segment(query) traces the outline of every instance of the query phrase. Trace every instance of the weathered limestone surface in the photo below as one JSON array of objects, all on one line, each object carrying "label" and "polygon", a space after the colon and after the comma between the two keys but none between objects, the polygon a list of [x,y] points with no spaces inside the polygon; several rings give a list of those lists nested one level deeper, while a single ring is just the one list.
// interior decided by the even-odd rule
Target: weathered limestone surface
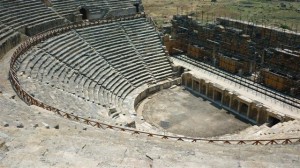
[{"label": "weathered limestone surface", "polygon": [[26,27],[26,34],[30,36],[32,36],[47,30],[52,28],[56,28],[55,27],[63,25],[65,23],[64,18],[58,18],[60,19],[51,20],[47,22],[41,22],[40,24],[34,25],[30,25]]},{"label": "weathered limestone surface", "polygon": [[[256,146],[244,145],[234,146],[209,144],[205,143],[190,143],[175,141],[170,141],[140,136],[135,136],[125,133],[108,130],[98,130],[57,117],[46,111],[28,106],[17,97],[14,99],[10,99],[15,93],[11,88],[7,79],[9,56],[5,56],[0,63],[0,89],[3,93],[0,97],[1,110],[0,117],[0,122],[6,121],[11,125],[8,127],[0,127],[0,167],[108,167],[152,167],[184,167],[296,167],[300,164],[299,157],[300,145],[294,145]],[[20,129],[13,126],[17,119],[24,124],[24,128]],[[50,129],[47,129],[42,126],[42,121],[50,125]],[[59,124],[59,129],[53,129],[54,124]],[[38,123],[39,127],[35,128],[30,125]]]}]

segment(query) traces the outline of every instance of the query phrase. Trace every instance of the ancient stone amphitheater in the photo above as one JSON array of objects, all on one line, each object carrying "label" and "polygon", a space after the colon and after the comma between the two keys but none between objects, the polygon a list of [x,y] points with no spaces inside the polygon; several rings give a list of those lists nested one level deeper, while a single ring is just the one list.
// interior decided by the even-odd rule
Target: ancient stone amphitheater
[{"label": "ancient stone amphitheater", "polygon": [[[219,18],[219,24],[201,26],[197,32],[204,40],[203,48],[190,45],[196,36],[186,39],[188,30],[185,26],[193,22],[184,16],[174,16],[172,38],[168,34],[158,33],[156,23],[143,12],[143,5],[141,1],[123,0],[0,0],[0,123],[0,167],[224,167],[298,167],[300,163],[300,101],[294,93],[299,87],[297,81],[291,85],[292,94],[273,88],[262,82],[245,77],[221,66],[222,62],[228,62],[229,58],[215,54],[226,52],[215,47],[220,43],[210,40],[218,37],[217,33],[211,36],[211,30],[225,33],[225,22],[244,23],[226,18]],[[290,31],[288,35],[296,49],[283,51],[298,58],[300,34]],[[229,40],[223,48],[228,54],[236,42]],[[299,76],[299,70],[296,65],[292,72]],[[300,59],[294,59],[289,65],[297,64]],[[236,33],[238,29],[226,28],[226,30]],[[278,38],[281,44],[291,41]],[[206,53],[203,60],[196,58],[202,56],[201,52]],[[207,61],[207,56],[211,56],[212,64]],[[220,65],[221,69],[215,64],[216,60]],[[250,44],[248,36],[243,35],[247,40]],[[207,32],[201,35],[201,29]],[[250,64],[251,71],[255,65]],[[268,70],[261,74],[269,74]]]}]

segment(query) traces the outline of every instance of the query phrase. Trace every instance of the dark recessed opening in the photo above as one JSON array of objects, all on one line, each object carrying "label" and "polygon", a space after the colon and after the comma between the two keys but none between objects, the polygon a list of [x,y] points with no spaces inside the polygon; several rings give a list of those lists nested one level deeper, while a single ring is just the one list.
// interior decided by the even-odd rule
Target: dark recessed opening
[{"label": "dark recessed opening", "polygon": [[82,19],[85,20],[87,19],[87,10],[83,8],[80,8],[80,12],[82,15]]},{"label": "dark recessed opening", "polygon": [[192,88],[192,79],[190,77],[186,79],[187,81],[187,87]]},{"label": "dark recessed opening", "polygon": [[226,106],[229,107],[230,101],[230,96],[227,95],[224,97],[223,104],[224,105]]},{"label": "dark recessed opening", "polygon": [[136,13],[137,13],[141,12],[139,10],[139,4],[134,4],[134,5],[136,8]]},{"label": "dark recessed opening", "polygon": [[240,108],[240,114],[241,114],[245,116],[247,116],[248,106],[247,104],[241,103]]},{"label": "dark recessed opening", "polygon": [[217,91],[215,91],[215,98],[214,96],[215,100],[215,101],[220,102],[221,102],[222,98],[222,93]]},{"label": "dark recessed opening", "polygon": [[179,70],[179,74],[180,76],[183,72],[184,74],[185,68],[184,67],[180,67]]},{"label": "dark recessed opening", "polygon": [[280,121],[280,120],[271,116],[269,116],[268,122],[268,126],[271,127],[281,122]]},{"label": "dark recessed opening", "polygon": [[249,118],[255,121],[257,121],[258,110],[256,109],[254,109],[250,112],[249,117]]},{"label": "dark recessed opening", "polygon": [[232,103],[232,107],[231,108],[236,111],[238,111],[238,102],[239,104],[238,100],[234,99]]}]

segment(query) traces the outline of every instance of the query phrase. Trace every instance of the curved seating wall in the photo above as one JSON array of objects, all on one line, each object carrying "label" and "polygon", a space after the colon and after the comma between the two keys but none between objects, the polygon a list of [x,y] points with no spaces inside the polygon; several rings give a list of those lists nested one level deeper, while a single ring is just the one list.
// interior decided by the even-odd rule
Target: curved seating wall
[{"label": "curved seating wall", "polygon": [[30,36],[34,35],[38,33],[57,26],[64,24],[64,18],[62,18],[50,9],[45,6],[41,1],[33,0],[25,0],[27,1],[19,0],[10,1],[12,0],[0,0],[0,21],[11,28],[15,30]]},{"label": "curved seating wall", "polygon": [[16,32],[12,29],[9,27],[5,25],[0,22],[0,60],[2,56],[12,48],[18,44],[19,44],[21,40],[21,36],[20,33]]},{"label": "curved seating wall", "polygon": [[[122,127],[116,126],[111,125],[95,121],[62,111],[56,108],[50,106],[36,99],[24,90],[20,85],[16,73],[19,64],[16,60],[20,57],[29,49],[33,46],[49,38],[71,30],[71,28],[89,26],[85,25],[79,24],[81,25],[73,25],[49,31],[29,39],[20,45],[15,51],[11,59],[10,65],[9,78],[13,87],[22,100],[23,100],[30,105],[35,105],[37,106],[53,112],[58,115],[67,119],[79,122],[81,122],[96,128],[106,128],[113,129],[119,131],[125,131],[134,134],[140,134],[145,135],[149,137],[157,137],[163,139],[168,139],[181,141],[196,142],[220,143],[223,144],[242,144],[263,145],[284,144],[288,144],[295,143],[299,142],[299,138],[292,138],[270,139],[261,139],[263,140],[255,139],[240,140],[234,139],[235,140],[225,139],[216,139],[196,138],[177,136],[173,136],[157,134],[141,131],[134,129],[130,129]],[[104,23],[104,21],[100,22],[96,22],[91,24],[91,25]]]},{"label": "curved seating wall", "polygon": [[[127,0],[121,0],[123,1],[115,0],[76,0],[66,1],[56,0],[52,0],[50,5],[53,9],[54,10],[63,17],[66,18],[71,21],[78,21],[82,19],[80,14],[79,11],[81,7],[85,9],[86,10],[88,19],[99,19],[111,17],[116,17],[123,16],[134,15],[137,13],[136,8],[133,3],[133,1]],[[144,8],[140,7],[140,10]]]},{"label": "curved seating wall", "polygon": [[[64,33],[36,45],[20,59],[18,61],[23,63],[18,69],[19,73],[26,74],[26,76],[49,85],[53,85],[69,93],[77,96],[85,100],[101,105],[108,106],[113,105],[122,107],[122,101],[135,89],[150,82],[154,83],[172,76],[172,69],[169,61],[165,56],[158,36],[149,22],[144,18],[137,18],[127,21],[118,21],[101,25],[97,25],[89,27],[81,28]],[[138,30],[134,32],[135,27],[142,25],[147,32]],[[156,57],[149,57],[151,53]],[[147,63],[144,59],[151,61]],[[136,39],[134,37],[142,37]],[[143,51],[146,50],[147,54]]]}]

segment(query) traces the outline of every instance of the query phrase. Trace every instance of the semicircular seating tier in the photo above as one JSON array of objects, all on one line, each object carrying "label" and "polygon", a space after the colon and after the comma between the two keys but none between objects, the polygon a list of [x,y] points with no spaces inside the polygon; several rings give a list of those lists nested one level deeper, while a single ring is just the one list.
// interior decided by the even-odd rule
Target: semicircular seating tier
[{"label": "semicircular seating tier", "polygon": [[[96,19],[96,20],[108,17],[119,17],[127,15],[135,15],[137,13],[137,8],[131,0],[77,0],[54,0],[50,1],[46,0],[0,0],[0,57],[23,40],[27,38],[27,36],[32,36],[58,26],[61,26],[67,23],[81,21],[83,17],[80,13],[81,6],[85,9],[89,19]],[[141,12],[143,8],[141,4],[139,4],[140,12]],[[140,3],[138,0],[136,3]]]},{"label": "semicircular seating tier", "polygon": [[[79,11],[80,8],[84,8],[89,16],[88,20],[89,19],[99,19],[111,16],[118,16],[135,15],[137,12],[136,6],[134,6],[134,2],[135,3],[141,3],[139,1],[125,0],[70,0],[66,1],[58,0],[52,0],[50,6],[50,7],[60,15],[65,18],[66,18],[71,21],[77,21],[76,17],[80,14]],[[141,4],[140,4],[139,11],[143,11],[143,8]]]},{"label": "semicircular seating tier", "polygon": [[9,27],[4,24],[1,23],[1,20],[0,23],[0,60],[2,56],[13,47],[17,45],[21,40],[21,36],[20,33],[15,31]]},{"label": "semicircular seating tier", "polygon": [[21,42],[27,36],[31,36],[44,31],[60,25],[63,25],[65,18],[62,18],[57,14],[50,9],[45,6],[41,1],[35,0],[25,0],[27,1],[21,0],[0,0],[0,58],[7,52]]},{"label": "semicircular seating tier", "polygon": [[61,18],[59,15],[48,8],[40,1],[36,0],[0,0],[0,21],[7,26],[11,27],[10,28],[30,36],[41,32],[54,27],[64,24],[65,18]]},{"label": "semicircular seating tier", "polygon": [[135,98],[139,93],[147,88],[149,84],[157,83],[173,76],[171,64],[165,53],[159,37],[153,26],[148,22],[146,18],[139,18],[131,20],[120,21],[78,29],[74,29],[66,33],[51,38],[40,43],[33,47],[18,59],[19,66],[18,73],[20,82],[23,87],[29,93],[36,98],[54,107],[86,117],[96,119],[108,117],[109,119],[114,118],[123,121],[132,114],[135,113],[134,108],[134,102]]}]

